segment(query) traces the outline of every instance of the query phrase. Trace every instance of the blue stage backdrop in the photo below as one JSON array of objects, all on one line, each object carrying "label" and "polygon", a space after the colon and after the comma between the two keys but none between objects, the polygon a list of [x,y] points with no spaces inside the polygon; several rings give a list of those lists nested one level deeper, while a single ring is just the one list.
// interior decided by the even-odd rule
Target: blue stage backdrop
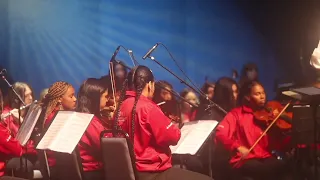
[{"label": "blue stage backdrop", "polygon": [[[167,45],[181,67],[198,86],[202,85],[206,76],[211,80],[215,80],[222,76],[231,76],[231,69],[240,70],[243,64],[250,61],[258,64],[263,82],[267,87],[268,93],[272,93],[273,81],[277,74],[275,57],[273,51],[268,45],[263,37],[246,18],[241,10],[230,0],[226,1],[212,0],[161,0],[68,0],[1,0],[1,7],[0,20],[2,25],[0,29],[0,40],[1,64],[5,66],[16,81],[25,81],[31,84],[37,93],[43,88],[50,86],[54,82],[60,80],[68,81],[78,88],[82,81],[89,77],[99,77],[108,73],[108,63],[116,47],[122,45],[132,50],[139,63],[149,66],[155,74],[157,80],[166,80],[172,83],[178,91],[182,90],[185,86],[181,84],[172,76],[150,60],[143,61],[141,57],[157,42],[161,42]],[[153,54],[155,58],[183,78],[183,76],[164,48],[159,46]],[[126,62],[130,66],[134,65],[125,51],[121,50],[118,57]]]}]

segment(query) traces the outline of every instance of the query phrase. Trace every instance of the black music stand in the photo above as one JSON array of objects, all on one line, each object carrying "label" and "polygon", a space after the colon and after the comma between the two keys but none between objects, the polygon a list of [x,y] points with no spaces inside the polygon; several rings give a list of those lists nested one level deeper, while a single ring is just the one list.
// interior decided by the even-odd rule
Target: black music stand
[{"label": "black music stand", "polygon": [[[320,104],[320,89],[312,86],[309,87],[306,87],[291,89],[290,93],[282,93],[284,94],[291,97],[308,103],[312,109],[312,118],[314,122],[314,128],[313,132],[314,138],[314,142],[313,142],[316,148],[317,146],[319,140],[318,137],[318,129],[319,129],[317,121],[317,110]],[[317,148],[316,149],[315,147],[314,154],[313,158],[314,162],[314,174],[315,179],[318,179],[318,170],[317,165],[318,167],[317,152]]]}]

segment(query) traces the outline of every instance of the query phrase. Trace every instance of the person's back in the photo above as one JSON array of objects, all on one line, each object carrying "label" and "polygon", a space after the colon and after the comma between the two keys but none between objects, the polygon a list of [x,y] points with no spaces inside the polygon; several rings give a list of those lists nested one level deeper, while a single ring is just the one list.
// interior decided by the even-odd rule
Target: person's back
[{"label": "person's back", "polygon": [[[146,97],[140,96],[139,102],[136,106],[136,111],[135,128],[134,126],[136,132],[134,141],[135,145],[136,160],[137,166],[138,171],[152,171],[159,170],[157,171],[165,170],[172,167],[171,162],[171,153],[169,145],[176,145],[180,137],[180,130],[174,126],[168,127],[170,124],[170,120],[165,116],[157,105]],[[126,131],[130,134],[132,133],[131,127],[132,123],[131,119],[132,115],[132,108],[134,104],[136,93],[131,91],[127,92],[128,97],[123,103],[121,107],[121,115],[119,120],[121,125],[122,129]],[[130,118],[128,119],[120,119],[123,117]],[[155,139],[157,143],[152,143]]]},{"label": "person's back", "polygon": [[181,134],[178,124],[171,122],[164,114],[161,110],[152,100],[154,92],[154,77],[150,69],[144,66],[137,66],[128,74],[128,78],[127,80],[129,88],[135,92],[131,91],[127,92],[127,99],[123,101],[125,95],[122,93],[119,104],[120,108],[117,110],[114,123],[115,127],[113,128],[120,128],[128,133],[132,141],[136,163],[137,175],[140,180],[173,180],[177,179],[192,180],[210,180],[212,179],[204,175],[181,169],[176,168],[172,168],[171,157],[172,155],[169,146],[177,144],[180,138]]}]

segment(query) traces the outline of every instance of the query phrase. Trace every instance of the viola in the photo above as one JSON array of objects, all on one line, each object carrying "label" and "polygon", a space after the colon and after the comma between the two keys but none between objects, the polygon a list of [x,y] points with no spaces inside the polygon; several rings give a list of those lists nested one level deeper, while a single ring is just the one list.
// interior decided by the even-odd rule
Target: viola
[{"label": "viola", "polygon": [[[265,106],[265,107],[260,110],[254,112],[255,119],[259,122],[260,122],[266,125],[267,127],[273,121],[275,117],[277,117],[284,107],[282,104],[277,101],[269,101]],[[275,124],[281,130],[290,130],[292,127],[292,118],[293,114],[291,113],[285,112],[284,111],[276,121]]]}]

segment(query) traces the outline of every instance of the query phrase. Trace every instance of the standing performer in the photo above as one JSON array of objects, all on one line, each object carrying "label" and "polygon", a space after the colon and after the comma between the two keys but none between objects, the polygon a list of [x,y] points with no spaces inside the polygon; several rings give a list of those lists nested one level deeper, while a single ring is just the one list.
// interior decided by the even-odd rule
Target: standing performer
[{"label": "standing performer", "polygon": [[265,135],[250,153],[249,149],[261,135],[263,131],[262,127],[258,125],[254,117],[254,112],[264,107],[266,100],[266,95],[263,86],[257,81],[244,83],[240,91],[245,96],[241,102],[241,106],[234,109],[226,115],[226,116],[216,129],[216,141],[223,144],[226,149],[233,154],[229,164],[234,168],[235,172],[239,172],[241,175],[251,177],[255,180],[259,180],[282,179],[284,170],[284,162],[280,161],[273,157],[270,151],[273,149],[271,145],[276,145],[277,141],[272,141],[273,137],[269,134]]},{"label": "standing performer", "polygon": [[94,117],[90,123],[78,144],[85,179],[104,180],[103,171],[102,154],[101,150],[100,139],[100,133],[107,129],[105,122],[101,115],[101,111],[105,108],[110,96],[111,89],[111,85],[110,81],[104,81],[93,78],[89,78],[82,84],[79,90],[78,97],[78,102],[77,106],[76,111],[86,113],[94,114]]},{"label": "standing performer", "polygon": [[122,97],[120,100],[120,107],[119,112],[116,113],[116,126],[117,124],[117,117],[119,117],[119,126],[130,135],[133,143],[136,162],[135,162],[138,174],[140,180],[174,180],[178,179],[189,180],[210,180],[211,178],[201,174],[177,168],[172,168],[171,159],[172,155],[169,146],[178,144],[181,134],[179,128],[166,117],[161,110],[152,100],[154,93],[155,87],[154,77],[150,69],[144,66],[136,66],[128,75],[128,87],[134,91],[126,91],[127,99],[122,103]]}]

